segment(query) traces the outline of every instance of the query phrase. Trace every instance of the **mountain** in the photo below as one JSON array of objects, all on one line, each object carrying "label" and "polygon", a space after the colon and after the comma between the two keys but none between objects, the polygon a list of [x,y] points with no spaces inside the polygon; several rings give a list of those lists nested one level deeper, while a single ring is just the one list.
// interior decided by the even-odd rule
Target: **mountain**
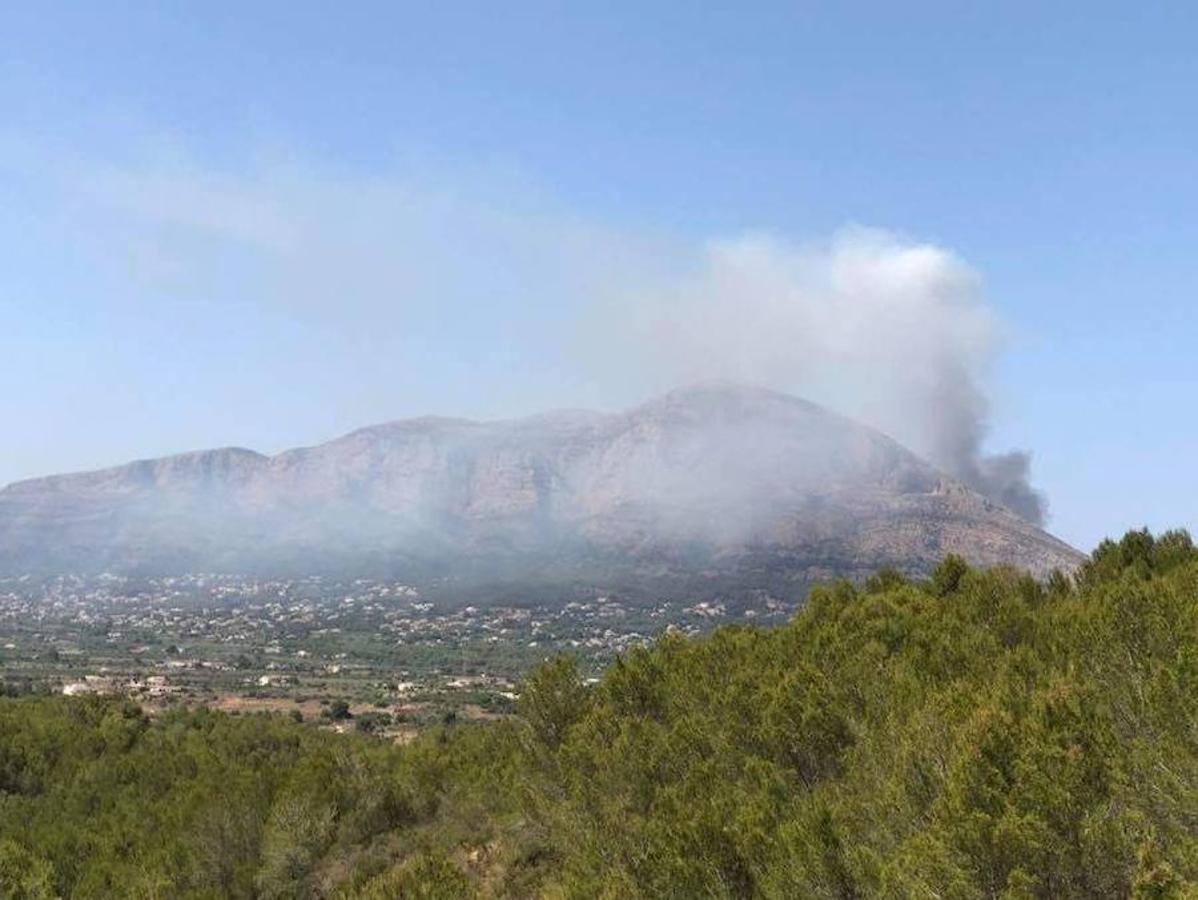
[{"label": "mountain", "polygon": [[784,393],[726,385],[706,385],[679,390],[620,414],[568,411],[494,423],[423,417],[361,429],[325,444],[268,456],[233,447],[135,462],[117,468],[24,481],[0,490],[0,573],[111,571],[140,572],[217,571],[291,575],[324,572],[388,575],[450,591],[515,593],[571,587],[652,592],[801,591],[814,579],[868,574],[883,564],[922,573],[951,551],[981,565],[1012,563],[1039,573],[1075,566],[1081,557],[1074,549],[954,480],[882,434]]}]

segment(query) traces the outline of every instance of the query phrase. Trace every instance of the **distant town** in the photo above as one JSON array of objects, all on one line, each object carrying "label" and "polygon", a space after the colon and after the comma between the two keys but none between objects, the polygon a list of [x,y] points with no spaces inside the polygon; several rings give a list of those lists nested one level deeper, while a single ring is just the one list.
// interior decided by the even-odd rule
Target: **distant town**
[{"label": "distant town", "polygon": [[556,654],[575,653],[588,673],[595,674],[614,657],[671,629],[694,635],[731,622],[777,623],[791,616],[794,607],[769,597],[731,611],[717,601],[636,603],[604,595],[552,605],[457,606],[428,600],[411,584],[360,579],[337,581],[320,578],[266,580],[232,575],[190,574],[174,577],[134,578],[114,575],[0,579],[0,655],[6,692],[125,695],[153,711],[179,704],[202,705],[240,713],[281,711],[337,729],[365,728],[406,740],[425,723],[455,716],[484,717],[505,714],[518,695],[520,677],[532,666]]}]

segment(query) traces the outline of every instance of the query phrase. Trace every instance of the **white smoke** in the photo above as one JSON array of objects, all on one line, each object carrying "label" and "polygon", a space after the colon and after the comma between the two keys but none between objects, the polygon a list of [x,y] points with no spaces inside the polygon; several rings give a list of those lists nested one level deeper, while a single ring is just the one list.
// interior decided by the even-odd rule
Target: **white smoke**
[{"label": "white smoke", "polygon": [[875,229],[849,228],[820,245],[799,245],[762,235],[713,242],[701,250],[690,272],[668,285],[625,299],[630,314],[613,313],[611,321],[628,324],[641,361],[669,383],[712,377],[747,381],[800,394],[884,431],[971,486],[1037,523],[1044,521],[1045,499],[1029,485],[1029,456],[1021,451],[989,456],[982,449],[989,429],[988,372],[1002,341],[1002,326],[982,295],[979,276],[949,251]]},{"label": "white smoke", "polygon": [[[880,429],[966,482],[1035,522],[1043,519],[1044,501],[1028,482],[1028,455],[1018,452],[988,457],[983,449],[989,430],[988,371],[1001,345],[1002,327],[982,294],[979,277],[949,250],[882,231],[851,227],[818,244],[804,244],[769,235],[745,235],[706,243],[613,226],[579,217],[524,186],[486,174],[346,173],[285,159],[218,173],[177,154],[119,164],[64,158],[47,152],[6,160],[29,184],[42,184],[42,208],[29,210],[30,219],[73,223],[54,239],[64,266],[92,285],[97,312],[207,334],[211,346],[222,347],[221,322],[236,322],[249,354],[234,347],[237,379],[206,375],[202,360],[183,351],[147,359],[140,335],[113,331],[113,356],[138,369],[129,378],[149,384],[173,382],[190,386],[168,435],[128,437],[127,458],[161,446],[200,446],[228,441],[273,450],[373,421],[430,412],[496,417],[557,405],[622,407],[679,384],[713,378],[745,381],[802,395]],[[114,390],[96,373],[97,408],[110,421],[146,417],[110,405],[131,392]],[[194,410],[215,409],[227,434],[218,435]],[[67,422],[60,446],[95,444],[95,434],[73,440]],[[105,460],[58,461],[55,468],[82,468]]]}]

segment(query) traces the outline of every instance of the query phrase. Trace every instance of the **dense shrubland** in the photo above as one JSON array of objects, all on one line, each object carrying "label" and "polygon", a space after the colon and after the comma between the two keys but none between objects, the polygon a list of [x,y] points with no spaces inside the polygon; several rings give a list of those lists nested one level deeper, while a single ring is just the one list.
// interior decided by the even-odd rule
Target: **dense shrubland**
[{"label": "dense shrubland", "polygon": [[1136,532],[1100,546],[1076,577],[1053,576],[1044,584],[1012,570],[976,571],[951,556],[925,582],[882,571],[860,588],[841,583],[817,590],[791,624],[775,629],[724,628],[705,640],[668,636],[615,662],[598,686],[586,688],[569,658],[548,662],[525,681],[518,717],[498,724],[445,726],[400,749],[367,736],[337,736],[279,718],[180,711],[149,721],[137,707],[113,700],[33,697],[0,700],[0,895],[12,897],[189,897],[732,896],[857,898],[1198,897],[1198,555],[1186,534]]}]

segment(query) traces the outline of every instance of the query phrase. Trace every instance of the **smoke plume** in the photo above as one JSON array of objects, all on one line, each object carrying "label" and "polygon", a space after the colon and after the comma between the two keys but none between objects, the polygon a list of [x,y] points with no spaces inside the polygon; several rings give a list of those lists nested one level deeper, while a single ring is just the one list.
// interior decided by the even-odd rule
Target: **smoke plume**
[{"label": "smoke plume", "polygon": [[851,227],[819,245],[797,245],[764,235],[711,243],[700,251],[691,270],[669,285],[625,301],[631,309],[613,319],[630,323],[641,363],[669,382],[711,377],[749,381],[803,395],[886,432],[980,492],[1036,523],[1044,521],[1045,499],[1029,484],[1029,454],[1017,451],[994,455],[984,453],[990,409],[986,391],[987,372],[1001,345],[1002,327],[984,300],[978,276],[952,253],[932,245],[909,241],[885,231]]}]

